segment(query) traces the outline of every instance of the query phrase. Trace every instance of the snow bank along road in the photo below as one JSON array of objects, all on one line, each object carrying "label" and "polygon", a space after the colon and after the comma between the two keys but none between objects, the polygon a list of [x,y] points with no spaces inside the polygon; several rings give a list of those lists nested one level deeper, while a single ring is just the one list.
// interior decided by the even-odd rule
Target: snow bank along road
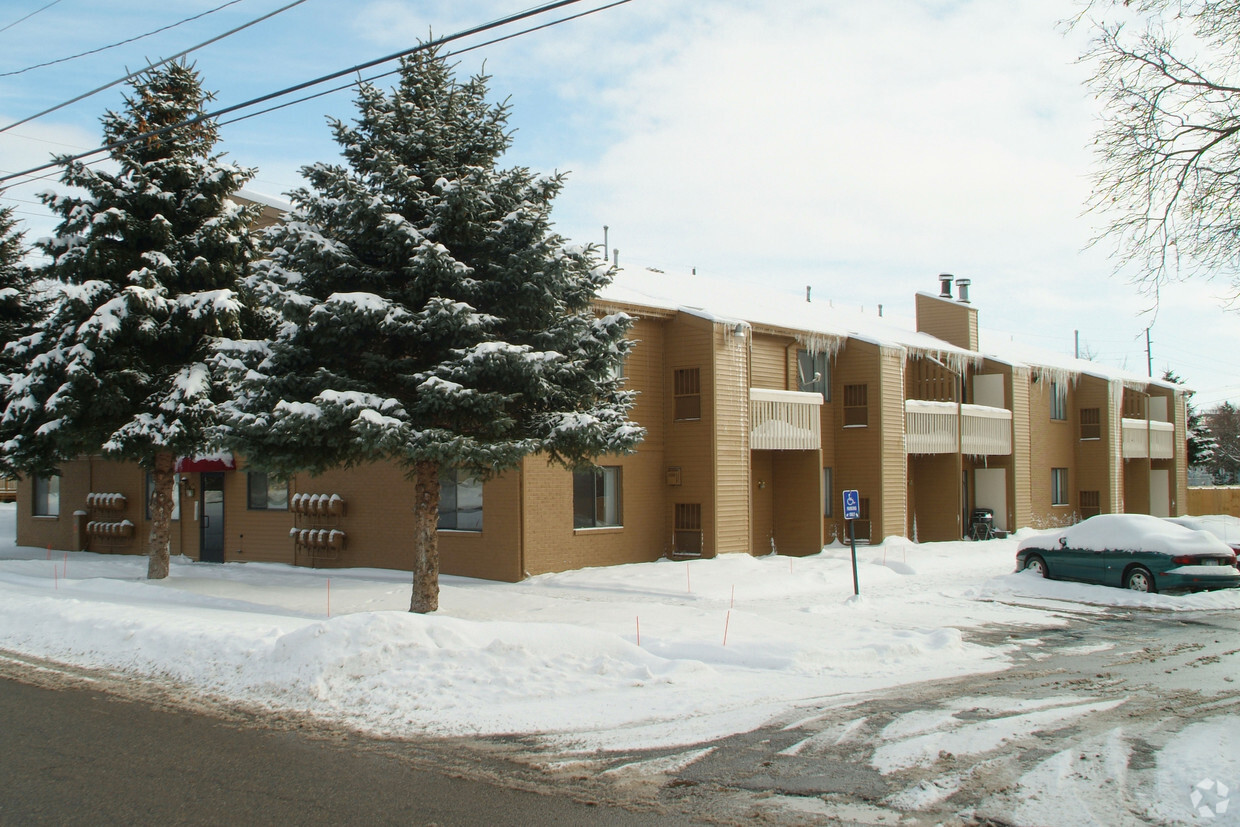
[{"label": "snow bank along road", "polygon": [[[1007,540],[914,545],[897,539],[859,550],[862,598],[854,599],[849,551],[835,545],[807,558],[731,556],[688,563],[668,561],[543,575],[512,584],[444,577],[439,613],[410,616],[408,573],[361,569],[318,570],[256,563],[212,565],[177,558],[167,581],[146,582],[144,558],[0,546],[0,649],[130,685],[150,682],[195,702],[248,711],[256,720],[297,720],[406,744],[431,742],[472,757],[453,766],[485,766],[492,757],[514,783],[597,786],[604,794],[679,804],[733,819],[774,807],[781,822],[802,807],[811,821],[847,804],[918,819],[979,818],[1018,824],[1064,823],[1073,806],[1098,823],[1188,823],[1188,797],[1217,810],[1240,785],[1240,738],[1233,700],[1240,590],[1178,597],[1051,581],[1012,572],[1018,536]],[[0,505],[0,537],[12,536],[13,510]],[[1240,804],[1214,814],[1212,824],[1240,818]],[[757,745],[768,753],[753,768],[743,763]],[[1069,749],[1101,757],[1084,765]]]}]

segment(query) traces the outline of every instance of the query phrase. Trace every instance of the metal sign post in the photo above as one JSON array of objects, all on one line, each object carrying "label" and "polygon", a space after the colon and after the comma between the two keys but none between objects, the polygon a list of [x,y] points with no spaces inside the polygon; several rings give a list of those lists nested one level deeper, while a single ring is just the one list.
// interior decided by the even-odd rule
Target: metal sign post
[{"label": "metal sign post", "polygon": [[854,588],[854,595],[859,596],[859,585],[857,565],[854,521],[860,517],[860,499],[858,490],[843,490],[843,498],[844,516],[848,523],[848,530],[851,549],[852,569]]}]

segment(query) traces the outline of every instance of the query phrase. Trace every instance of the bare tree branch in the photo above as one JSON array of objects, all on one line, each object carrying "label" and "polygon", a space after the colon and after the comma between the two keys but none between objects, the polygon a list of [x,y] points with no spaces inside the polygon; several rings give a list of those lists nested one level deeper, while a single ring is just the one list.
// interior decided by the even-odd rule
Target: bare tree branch
[{"label": "bare tree branch", "polygon": [[1091,85],[1102,103],[1101,121],[1095,139],[1096,170],[1089,208],[1102,222],[1094,242],[1113,244],[1117,270],[1128,271],[1147,292],[1156,295],[1159,285],[1187,277],[1227,278],[1234,298],[1240,295],[1240,0],[1092,0],[1071,25],[1092,27],[1093,40],[1082,60],[1092,65]]}]

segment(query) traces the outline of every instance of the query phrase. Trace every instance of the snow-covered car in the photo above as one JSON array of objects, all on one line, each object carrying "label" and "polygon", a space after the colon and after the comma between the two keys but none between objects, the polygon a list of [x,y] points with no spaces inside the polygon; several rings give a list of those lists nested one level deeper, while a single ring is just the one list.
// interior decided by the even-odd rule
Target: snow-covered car
[{"label": "snow-covered car", "polygon": [[1148,592],[1205,590],[1240,587],[1240,572],[1235,551],[1211,533],[1174,524],[1157,517],[1135,514],[1105,514],[1091,517],[1066,529],[1027,538],[1018,545],[1017,570],[1031,570],[1049,578],[1081,581]]},{"label": "snow-covered car", "polygon": [[1202,530],[1207,531],[1217,537],[1232,548],[1236,552],[1240,555],[1240,518],[1228,515],[1197,516],[1172,517],[1164,518],[1168,521],[1195,530]]}]

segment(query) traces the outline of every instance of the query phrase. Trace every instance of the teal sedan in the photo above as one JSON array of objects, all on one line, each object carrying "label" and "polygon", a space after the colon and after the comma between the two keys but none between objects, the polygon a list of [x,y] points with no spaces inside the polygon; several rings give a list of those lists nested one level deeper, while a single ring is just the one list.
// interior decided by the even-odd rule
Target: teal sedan
[{"label": "teal sedan", "polygon": [[1148,592],[1195,591],[1240,587],[1240,572],[1235,551],[1207,531],[1193,530],[1149,515],[1129,514],[1105,514],[1094,516],[1063,530],[1027,538],[1018,545],[1017,570],[1031,570],[1047,578],[1071,580]]}]

